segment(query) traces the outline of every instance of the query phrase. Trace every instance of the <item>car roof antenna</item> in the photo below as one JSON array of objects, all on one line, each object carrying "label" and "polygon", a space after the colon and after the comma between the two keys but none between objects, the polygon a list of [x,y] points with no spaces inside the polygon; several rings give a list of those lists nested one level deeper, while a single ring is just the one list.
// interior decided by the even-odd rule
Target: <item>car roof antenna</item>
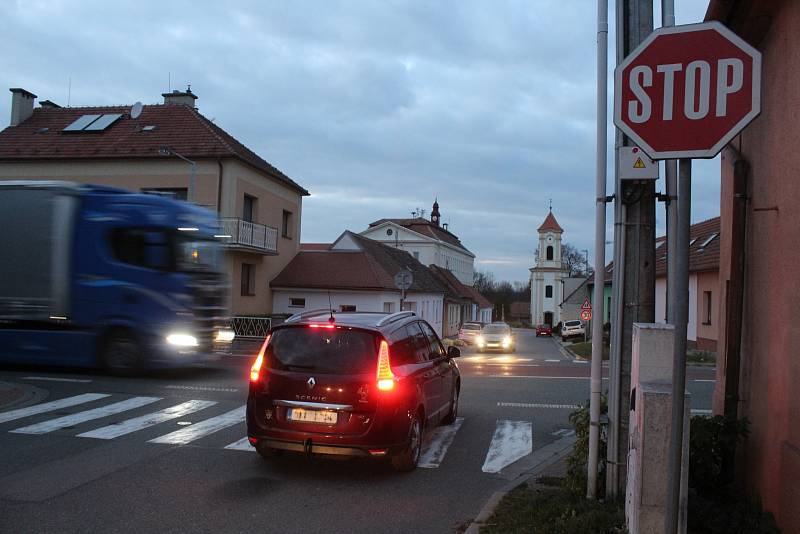
[{"label": "car roof antenna", "polygon": [[332,325],[335,321],[334,314],[333,316],[332,302],[330,290],[328,290],[329,306],[329,307],[330,316],[328,320]]}]

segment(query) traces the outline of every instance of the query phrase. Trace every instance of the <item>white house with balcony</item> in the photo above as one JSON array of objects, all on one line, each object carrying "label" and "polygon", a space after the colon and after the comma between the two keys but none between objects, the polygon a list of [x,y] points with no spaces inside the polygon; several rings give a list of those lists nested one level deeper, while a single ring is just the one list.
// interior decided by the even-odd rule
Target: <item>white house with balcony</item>
[{"label": "white house with balcony", "polygon": [[441,224],[438,201],[434,201],[430,220],[420,217],[408,219],[381,219],[370,224],[368,229],[364,230],[361,235],[405,251],[412,255],[424,265],[436,265],[452,272],[461,283],[472,286],[473,282],[475,255],[464,246],[456,235],[449,231],[447,224]]}]

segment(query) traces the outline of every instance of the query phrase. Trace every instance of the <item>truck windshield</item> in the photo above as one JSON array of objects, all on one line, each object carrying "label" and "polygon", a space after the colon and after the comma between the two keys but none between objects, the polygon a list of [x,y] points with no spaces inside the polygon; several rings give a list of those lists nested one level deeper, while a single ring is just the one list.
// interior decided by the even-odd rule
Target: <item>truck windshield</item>
[{"label": "truck windshield", "polygon": [[177,243],[176,258],[176,266],[178,271],[203,271],[222,272],[223,250],[222,246],[218,242],[210,240],[184,239],[179,239]]}]

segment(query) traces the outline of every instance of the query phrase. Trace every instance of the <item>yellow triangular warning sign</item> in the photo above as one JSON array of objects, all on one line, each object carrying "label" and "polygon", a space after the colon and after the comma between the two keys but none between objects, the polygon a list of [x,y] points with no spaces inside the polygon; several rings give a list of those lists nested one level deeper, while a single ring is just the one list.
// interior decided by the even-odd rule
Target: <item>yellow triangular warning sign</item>
[{"label": "yellow triangular warning sign", "polygon": [[633,168],[638,169],[645,169],[646,167],[644,163],[641,158],[637,158],[636,162],[634,163]]}]

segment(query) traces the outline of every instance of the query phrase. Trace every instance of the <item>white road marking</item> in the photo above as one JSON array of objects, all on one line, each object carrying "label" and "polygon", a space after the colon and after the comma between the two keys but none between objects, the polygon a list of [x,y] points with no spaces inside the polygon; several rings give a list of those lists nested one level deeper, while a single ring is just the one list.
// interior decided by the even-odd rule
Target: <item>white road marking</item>
[{"label": "white road marking", "polygon": [[136,397],[109,405],[69,415],[28,426],[15,429],[9,432],[23,434],[45,434],[59,429],[76,425],[85,422],[130,410],[161,400],[161,397]]},{"label": "white road marking", "polygon": [[244,405],[233,410],[162,436],[161,436],[148,441],[152,443],[179,444],[186,444],[205,436],[244,421],[246,412],[246,407]]},{"label": "white road marking", "polygon": [[47,381],[62,382],[87,383],[93,382],[91,379],[77,379],[69,378],[49,377],[31,376],[21,377],[21,378],[27,380]]},{"label": "white road marking", "polygon": [[110,396],[109,394],[91,393],[88,393],[61,399],[11,411],[0,413],[0,423],[35,415],[93,401]]},{"label": "white road marking", "polygon": [[692,415],[712,415],[713,411],[709,409],[708,410],[702,409],[692,409],[691,412]]},{"label": "white road marking", "polygon": [[255,452],[255,448],[250,444],[247,435],[239,440],[224,447],[224,449],[246,451]]},{"label": "white road marking", "polygon": [[565,409],[577,409],[579,406],[572,404],[563,404],[541,403],[528,403],[506,402],[498,402],[496,406],[501,407],[531,408]]},{"label": "white road marking", "polygon": [[131,419],[87,432],[78,435],[78,437],[84,437],[100,439],[112,439],[153,426],[157,424],[195,412],[216,404],[216,401],[198,400],[193,400],[170,407],[163,410]]},{"label": "white road marking", "polygon": [[453,424],[439,427],[432,432],[428,441],[423,447],[420,457],[418,467],[427,468],[435,468],[439,467],[463,422],[464,417],[457,417]]},{"label": "white road marking", "polygon": [[[535,379],[552,379],[575,380],[589,380],[591,377],[580,377],[558,376],[545,376],[523,375],[512,375],[489,375],[488,378],[512,378]],[[603,377],[602,380],[608,380],[608,377]]]},{"label": "white road marking", "polygon": [[573,363],[586,364],[590,363],[589,360],[586,360],[576,359],[571,361],[573,361]]},{"label": "white road marking", "polygon": [[562,360],[554,359],[546,359],[545,362],[556,363],[560,362]]},{"label": "white road marking", "polygon": [[227,388],[204,386],[195,386],[173,385],[168,385],[164,388],[171,389],[187,390],[198,391],[203,391],[226,392],[238,392],[239,390],[235,388]]},{"label": "white road marking", "polygon": [[708,382],[712,383],[717,381],[714,379],[695,379],[692,381],[697,382]]},{"label": "white road marking", "polygon": [[482,468],[483,473],[497,473],[510,464],[532,453],[532,423],[528,421],[516,421],[498,420],[486,458]]},{"label": "white road marking", "polygon": [[564,437],[571,436],[575,434],[575,431],[571,429],[561,429],[551,433],[551,435],[559,437]]}]

